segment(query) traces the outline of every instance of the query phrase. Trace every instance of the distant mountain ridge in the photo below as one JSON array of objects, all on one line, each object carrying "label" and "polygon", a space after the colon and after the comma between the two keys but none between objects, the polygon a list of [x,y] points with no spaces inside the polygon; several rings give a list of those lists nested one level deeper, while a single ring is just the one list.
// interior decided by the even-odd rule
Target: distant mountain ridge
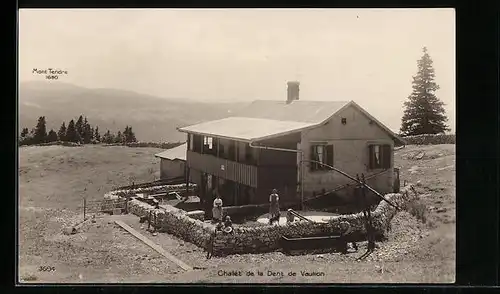
[{"label": "distant mountain ridge", "polygon": [[107,129],[114,132],[124,129],[126,125],[132,126],[138,140],[155,142],[182,141],[186,140],[186,135],[178,132],[176,128],[205,121],[227,117],[250,102],[227,103],[223,102],[205,103],[183,98],[163,98],[131,91],[103,88],[86,88],[67,83],[57,82],[32,81],[28,82],[21,82],[19,86],[19,130],[25,127],[30,129],[34,127],[39,116],[46,116],[47,130],[53,129],[57,132],[63,121],[67,123],[72,119],[77,119],[80,114],[86,116],[92,126],[98,125],[102,135]]}]

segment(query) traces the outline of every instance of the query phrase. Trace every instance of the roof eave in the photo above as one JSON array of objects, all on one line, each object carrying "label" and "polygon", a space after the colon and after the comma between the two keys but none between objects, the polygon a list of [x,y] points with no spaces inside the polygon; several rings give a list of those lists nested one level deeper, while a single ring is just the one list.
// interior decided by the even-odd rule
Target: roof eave
[{"label": "roof eave", "polygon": [[288,135],[295,133],[304,131],[305,130],[317,127],[320,124],[314,124],[312,125],[306,126],[295,129],[290,131],[282,132],[266,136],[251,139],[250,142],[257,142],[259,141],[271,139]]},{"label": "roof eave", "polygon": [[210,133],[199,132],[187,130],[178,130],[181,132],[198,135],[207,136],[217,138],[232,140],[240,141],[245,142],[249,142],[253,139],[249,139],[234,137],[223,136],[219,135]]}]

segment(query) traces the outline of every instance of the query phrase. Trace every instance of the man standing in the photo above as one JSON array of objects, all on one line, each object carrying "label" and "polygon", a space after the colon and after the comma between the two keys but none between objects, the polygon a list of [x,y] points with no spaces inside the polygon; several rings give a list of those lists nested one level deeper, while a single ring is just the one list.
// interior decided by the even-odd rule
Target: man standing
[{"label": "man standing", "polygon": [[270,205],[270,210],[269,214],[270,214],[269,218],[271,226],[275,221],[277,221],[279,225],[280,212],[279,207],[279,196],[276,189],[273,189],[269,199]]}]

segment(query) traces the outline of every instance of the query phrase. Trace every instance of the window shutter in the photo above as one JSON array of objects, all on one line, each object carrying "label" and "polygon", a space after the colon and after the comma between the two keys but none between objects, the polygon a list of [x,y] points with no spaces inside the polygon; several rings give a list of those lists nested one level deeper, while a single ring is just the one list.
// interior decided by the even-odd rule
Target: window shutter
[{"label": "window shutter", "polygon": [[383,168],[387,169],[390,168],[391,164],[391,146],[389,145],[383,145],[382,148],[382,160]]},{"label": "window shutter", "polygon": [[374,154],[374,146],[372,145],[367,146],[370,148],[368,148],[369,154],[369,169],[373,169],[374,167],[374,159],[375,161]]},{"label": "window shutter", "polygon": [[[333,166],[334,164],[334,153],[333,145],[327,145],[326,148],[326,160],[327,158],[326,164]],[[330,168],[324,167],[328,169]]]},{"label": "window shutter", "polygon": [[[316,146],[312,145],[310,147],[310,160],[316,160],[315,151],[315,147]],[[315,169],[316,163],[312,162],[310,162],[310,170],[313,171]]]},{"label": "window shutter", "polygon": [[212,140],[212,144],[213,154],[216,155],[217,155],[218,151],[218,138],[213,138]]}]

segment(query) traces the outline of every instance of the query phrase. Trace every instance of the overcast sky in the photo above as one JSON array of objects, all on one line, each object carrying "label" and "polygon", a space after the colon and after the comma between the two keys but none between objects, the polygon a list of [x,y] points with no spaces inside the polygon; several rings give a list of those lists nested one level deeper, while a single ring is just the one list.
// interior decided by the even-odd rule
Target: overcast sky
[{"label": "overcast sky", "polygon": [[58,81],[67,82],[82,86],[123,89],[165,97],[189,98],[210,101],[220,100],[247,101],[258,99],[286,100],[286,80],[300,80],[300,100],[354,100],[393,130],[399,129],[404,103],[411,91],[411,81],[417,70],[417,60],[422,56],[422,47],[426,46],[434,63],[436,81],[441,88],[436,95],[445,103],[450,126],[455,130],[455,14],[453,9],[392,9],[388,10],[358,9],[244,9],[178,10],[151,9],[129,10],[93,9],[94,10],[20,10],[19,15],[19,72],[21,81],[44,80],[44,75],[32,75],[33,68],[57,68],[68,71],[67,75],[59,77]]}]

